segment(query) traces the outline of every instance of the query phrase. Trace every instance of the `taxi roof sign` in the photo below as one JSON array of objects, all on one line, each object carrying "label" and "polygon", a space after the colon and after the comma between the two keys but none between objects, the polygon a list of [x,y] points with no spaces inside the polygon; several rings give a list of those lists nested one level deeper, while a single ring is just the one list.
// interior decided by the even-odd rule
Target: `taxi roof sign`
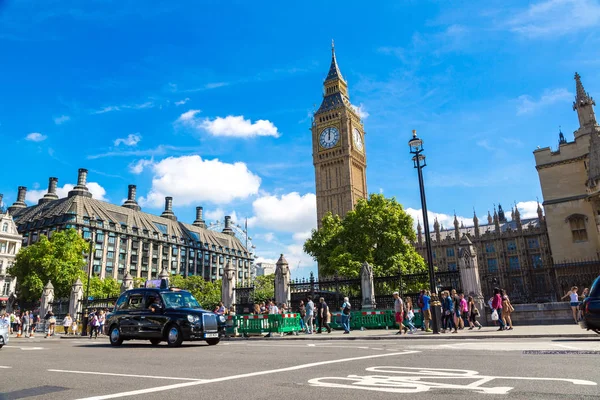
[{"label": "taxi roof sign", "polygon": [[169,284],[168,279],[164,278],[163,279],[155,280],[147,280],[145,283],[144,287],[147,288],[152,288],[167,289],[169,288]]}]

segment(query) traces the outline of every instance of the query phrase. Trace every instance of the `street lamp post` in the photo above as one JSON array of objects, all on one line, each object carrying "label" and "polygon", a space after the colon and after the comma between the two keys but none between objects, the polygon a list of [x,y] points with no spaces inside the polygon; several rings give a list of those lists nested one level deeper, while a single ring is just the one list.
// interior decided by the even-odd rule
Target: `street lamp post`
[{"label": "street lamp post", "polygon": [[[437,298],[437,289],[432,250],[430,232],[429,228],[428,215],[422,170],[426,165],[425,155],[423,155],[423,141],[417,137],[416,130],[413,130],[413,138],[408,142],[414,165],[418,172],[421,203],[423,215],[424,226],[426,245],[427,259],[429,274],[429,279],[430,291],[432,295],[432,300]],[[434,335],[439,333],[437,307],[432,302],[431,306],[432,316],[432,327]]]},{"label": "street lamp post", "polygon": [[82,336],[87,336],[88,316],[88,307],[89,297],[90,283],[92,274],[93,266],[93,254],[92,256],[94,242],[95,224],[95,218],[90,218],[90,235],[88,255],[88,265],[87,282],[85,298],[84,307],[82,311]]}]

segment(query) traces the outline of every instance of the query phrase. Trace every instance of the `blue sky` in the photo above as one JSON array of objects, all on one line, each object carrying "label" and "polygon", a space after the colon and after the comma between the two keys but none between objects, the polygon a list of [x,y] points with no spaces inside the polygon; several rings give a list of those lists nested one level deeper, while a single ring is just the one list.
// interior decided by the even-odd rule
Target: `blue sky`
[{"label": "blue sky", "polygon": [[58,176],[60,189],[75,182],[78,168],[89,168],[88,182],[96,196],[119,204],[126,196],[128,183],[138,185],[138,199],[146,212],[161,213],[165,195],[173,195],[175,213],[181,220],[192,222],[197,204],[203,206],[209,221],[232,215],[239,224],[248,218],[258,256],[271,261],[284,252],[298,276],[306,276],[316,266],[301,250],[303,241],[316,222],[310,126],[310,114],[322,99],[322,84],[330,64],[330,42],[335,39],[337,60],[349,86],[351,102],[363,111],[366,134],[368,190],[395,197],[416,216],[420,209],[416,171],[412,168],[407,143],[414,128],[424,140],[428,164],[425,173],[429,209],[448,227],[454,212],[469,225],[474,207],[481,218],[499,202],[508,210],[515,201],[527,216],[535,210],[535,198],[542,199],[532,152],[538,147],[557,146],[559,125],[570,141],[578,120],[571,107],[575,92],[573,74],[578,71],[589,94],[600,96],[600,3],[590,0],[495,1],[479,2],[416,1],[366,3],[354,1],[306,1],[290,4],[272,1],[43,1],[0,0],[0,135],[3,172],[0,187],[6,203],[13,203],[18,185],[28,186],[30,204],[46,191],[48,176]]}]

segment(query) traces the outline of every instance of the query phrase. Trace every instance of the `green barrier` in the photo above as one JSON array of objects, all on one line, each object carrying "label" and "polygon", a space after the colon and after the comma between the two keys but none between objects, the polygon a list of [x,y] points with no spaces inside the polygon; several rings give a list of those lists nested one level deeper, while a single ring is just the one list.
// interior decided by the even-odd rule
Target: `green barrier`
[{"label": "green barrier", "polygon": [[227,333],[233,336],[237,333],[242,335],[272,333],[277,333],[281,334],[301,331],[300,317],[299,314],[274,314],[270,315],[230,315],[228,318],[227,329]]},{"label": "green barrier", "polygon": [[270,326],[270,332],[283,334],[284,333],[297,332],[301,331],[300,315],[295,313],[293,314],[281,314],[268,315],[268,319]]}]

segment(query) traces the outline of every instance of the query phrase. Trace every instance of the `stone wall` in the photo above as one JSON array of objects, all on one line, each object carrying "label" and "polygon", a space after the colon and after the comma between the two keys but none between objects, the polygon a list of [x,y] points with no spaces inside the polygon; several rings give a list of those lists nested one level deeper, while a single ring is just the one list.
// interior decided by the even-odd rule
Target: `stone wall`
[{"label": "stone wall", "polygon": [[[515,327],[519,325],[543,325],[566,324],[574,324],[572,313],[569,302],[550,302],[552,303],[534,304],[514,304],[515,311],[511,314],[511,318]],[[493,325],[491,318],[491,313],[490,309],[486,307],[486,313],[487,325]]]}]

